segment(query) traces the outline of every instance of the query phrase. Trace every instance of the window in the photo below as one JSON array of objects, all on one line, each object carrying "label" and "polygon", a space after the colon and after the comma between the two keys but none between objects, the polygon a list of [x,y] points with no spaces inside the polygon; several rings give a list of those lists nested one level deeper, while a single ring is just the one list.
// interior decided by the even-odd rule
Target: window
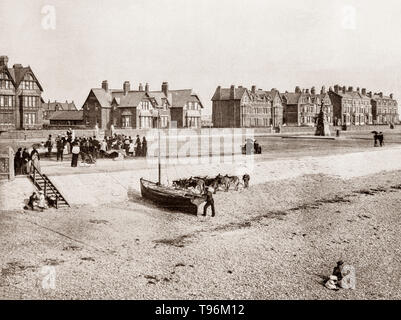
[{"label": "window", "polygon": [[127,115],[126,116],[122,116],[122,127],[131,127],[131,116]]},{"label": "window", "polygon": [[36,113],[24,113],[24,124],[31,125],[32,125],[36,123]]}]

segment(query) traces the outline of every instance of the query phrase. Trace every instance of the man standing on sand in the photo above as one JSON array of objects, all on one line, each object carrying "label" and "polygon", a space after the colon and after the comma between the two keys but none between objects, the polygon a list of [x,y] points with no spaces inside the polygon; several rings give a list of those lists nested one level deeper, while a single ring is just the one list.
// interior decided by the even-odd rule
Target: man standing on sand
[{"label": "man standing on sand", "polygon": [[250,178],[249,174],[244,174],[243,176],[244,188],[248,188],[249,186],[249,182]]},{"label": "man standing on sand", "polygon": [[210,187],[206,187],[205,189],[206,193],[206,203],[204,207],[202,216],[206,216],[207,210],[208,207],[211,206],[212,213],[212,217],[216,216],[215,215],[215,212],[214,201],[212,193],[209,188]]},{"label": "man standing on sand", "polygon": [[384,144],[384,136],[382,132],[379,132],[378,137],[380,147],[382,147]]},{"label": "man standing on sand", "polygon": [[48,153],[47,152],[47,157],[50,158],[51,156],[51,152],[53,147],[52,136],[53,135],[49,135],[48,140],[46,142],[45,147],[47,147]]}]

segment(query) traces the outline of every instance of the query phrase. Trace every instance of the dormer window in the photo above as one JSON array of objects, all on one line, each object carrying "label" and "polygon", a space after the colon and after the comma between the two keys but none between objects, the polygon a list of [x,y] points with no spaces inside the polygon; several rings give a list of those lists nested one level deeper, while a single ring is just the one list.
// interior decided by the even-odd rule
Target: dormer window
[{"label": "dormer window", "polygon": [[11,89],[13,88],[11,80],[8,75],[9,74],[4,73],[0,73],[0,88],[3,89]]},{"label": "dormer window", "polygon": [[30,90],[34,90],[38,89],[38,87],[35,80],[31,74],[26,74],[24,77],[23,81],[21,83],[21,88],[23,89]]}]

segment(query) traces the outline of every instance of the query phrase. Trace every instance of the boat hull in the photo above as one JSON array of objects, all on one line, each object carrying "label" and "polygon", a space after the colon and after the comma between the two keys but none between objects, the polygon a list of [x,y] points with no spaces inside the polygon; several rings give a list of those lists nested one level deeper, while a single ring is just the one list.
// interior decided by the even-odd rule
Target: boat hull
[{"label": "boat hull", "polygon": [[191,214],[197,215],[198,211],[198,207],[201,203],[205,201],[203,196],[193,194],[189,192],[182,190],[177,190],[164,186],[160,186],[153,182],[140,178],[141,193],[142,197],[153,202],[159,206],[169,210],[183,212]]}]

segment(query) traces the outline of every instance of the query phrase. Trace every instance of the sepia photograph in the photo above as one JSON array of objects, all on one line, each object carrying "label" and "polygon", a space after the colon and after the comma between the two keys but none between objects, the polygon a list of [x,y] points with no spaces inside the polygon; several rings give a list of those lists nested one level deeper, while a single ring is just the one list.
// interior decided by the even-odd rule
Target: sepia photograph
[{"label": "sepia photograph", "polygon": [[[159,301],[151,311],[151,316],[250,316],[246,301],[307,300],[401,300],[401,132],[399,100],[401,96],[401,43],[397,33],[401,28],[401,2],[394,0],[165,0],[0,0],[0,300],[134,300]],[[185,301],[199,302],[186,308]]]}]

